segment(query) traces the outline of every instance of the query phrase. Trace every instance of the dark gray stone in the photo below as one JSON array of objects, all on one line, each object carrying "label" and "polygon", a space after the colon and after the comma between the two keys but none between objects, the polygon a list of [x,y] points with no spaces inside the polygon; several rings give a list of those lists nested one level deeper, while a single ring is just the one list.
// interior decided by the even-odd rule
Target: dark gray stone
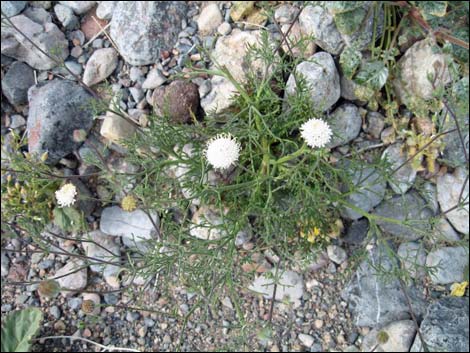
[{"label": "dark gray stone", "polygon": [[[385,279],[381,276],[381,272],[389,271],[394,268],[399,268],[395,258],[392,259],[386,250],[383,246],[379,247],[374,247],[369,250],[368,258],[361,263],[358,269],[342,293],[342,297],[347,301],[354,318],[354,325],[359,326],[380,327],[393,321],[410,319],[410,313],[406,298],[397,279],[389,276]],[[407,288],[407,293],[410,298],[415,315],[420,319],[425,312],[425,301],[423,296],[419,290],[412,285]]]},{"label": "dark gray stone", "polygon": [[87,132],[91,129],[93,122],[93,116],[91,104],[91,95],[86,92],[81,86],[69,81],[53,80],[42,86],[38,86],[31,88],[28,94],[29,98],[30,108],[27,127],[28,131],[28,136],[29,152],[41,154],[48,151],[48,163],[55,164],[63,157],[72,152],[81,145],[81,142],[75,142],[73,138],[73,131],[81,128]]},{"label": "dark gray stone", "polygon": [[333,148],[346,144],[356,138],[359,134],[362,124],[362,119],[358,109],[355,105],[347,103],[342,105],[335,110],[328,119],[328,123],[329,123],[333,132],[332,140],[328,143],[327,148]]},{"label": "dark gray stone", "polygon": [[410,241],[416,240],[423,237],[427,233],[431,231],[430,219],[434,214],[431,208],[427,205],[426,201],[422,198],[415,191],[411,191],[403,195],[397,196],[383,202],[376,208],[375,213],[380,216],[402,222],[399,224],[380,219],[377,219],[377,223],[382,230],[400,239]]},{"label": "dark gray stone", "polygon": [[181,29],[181,23],[187,11],[187,5],[183,2],[165,1],[153,2],[136,1],[138,2],[122,1],[117,3],[114,9],[111,24],[110,33],[118,48],[120,53],[129,64],[136,66],[151,64],[155,64],[160,58],[160,50],[170,50],[178,40],[178,35]]},{"label": "dark gray stone", "polygon": [[353,245],[361,245],[366,238],[369,230],[369,224],[368,219],[364,218],[353,222],[348,229],[346,235],[342,239],[345,243]]},{"label": "dark gray stone", "polygon": [[12,105],[20,105],[24,104],[28,102],[28,89],[35,84],[33,69],[26,64],[21,62],[14,62],[11,66],[2,81],[2,91],[5,96]]},{"label": "dark gray stone", "polygon": [[[420,328],[421,333],[425,342],[431,352],[467,352],[469,349],[469,297],[464,297],[460,298],[454,297],[446,297],[430,305],[427,310],[426,314]],[[423,352],[424,350],[420,337],[417,335],[410,352]]]}]

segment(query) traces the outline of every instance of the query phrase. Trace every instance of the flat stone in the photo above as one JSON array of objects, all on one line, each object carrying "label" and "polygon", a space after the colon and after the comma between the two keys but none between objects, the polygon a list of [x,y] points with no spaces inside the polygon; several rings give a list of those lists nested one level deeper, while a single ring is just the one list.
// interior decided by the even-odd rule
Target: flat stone
[{"label": "flat stone", "polygon": [[355,139],[359,134],[362,124],[362,119],[358,108],[352,104],[347,103],[338,107],[331,115],[328,119],[328,122],[333,132],[332,140],[327,145],[328,148],[334,148],[338,146],[344,145]]},{"label": "flat stone", "polygon": [[167,78],[157,69],[151,69],[148,74],[146,78],[142,85],[143,90],[144,89],[154,89],[160,86],[167,81]]},{"label": "flat stone", "polygon": [[121,143],[123,139],[131,138],[134,134],[136,130],[135,125],[128,121],[124,118],[114,113],[107,111],[100,130],[100,134],[107,139],[112,142],[119,144]]},{"label": "flat stone", "polygon": [[[302,277],[294,271],[279,271],[279,277],[275,299],[279,301],[286,299],[292,302],[302,298],[304,291],[304,286]],[[254,282],[248,287],[249,290],[263,295],[267,299],[273,299],[275,270],[267,272],[256,278]]]},{"label": "flat stone", "polygon": [[[86,287],[87,283],[87,270],[85,266],[85,261],[79,260],[73,258],[63,267],[56,272],[54,278],[64,276],[56,280],[59,284],[61,288],[67,288],[73,291],[62,291],[63,294],[67,296],[73,295],[74,292],[82,290]],[[82,267],[84,269],[77,270]]]},{"label": "flat stone", "polygon": [[[439,352],[464,352],[468,351],[469,345],[469,302],[468,297],[456,298],[458,297],[446,297],[432,304],[428,307],[426,315],[421,323],[420,330],[427,345],[432,351]],[[411,348],[411,352],[424,352],[424,348],[419,335],[417,335]]]},{"label": "flat stone", "polygon": [[430,219],[434,213],[425,200],[419,196],[416,192],[411,191],[401,196],[396,196],[381,203],[375,210],[375,214],[387,218],[402,222],[401,224],[385,221],[387,220],[377,219],[377,223],[382,230],[399,239],[410,241],[419,239],[431,231]]},{"label": "flat stone", "polygon": [[416,242],[408,242],[400,244],[397,253],[402,263],[402,267],[409,273],[412,278],[418,279],[423,277],[425,273],[424,268],[426,261],[426,253],[424,247],[420,244]]},{"label": "flat stone", "polygon": [[155,233],[158,231],[154,228],[153,221],[158,227],[159,223],[159,218],[157,214],[152,214],[153,222],[150,219],[145,212],[139,209],[132,212],[127,212],[116,206],[104,208],[101,216],[100,229],[103,233],[114,236],[120,236],[125,237],[139,241],[155,238]]},{"label": "flat stone", "polygon": [[417,173],[416,169],[413,168],[410,162],[403,165],[406,161],[408,157],[405,151],[405,147],[403,143],[396,143],[386,148],[382,155],[382,158],[387,160],[390,164],[390,170],[394,170],[400,166],[403,166],[395,172],[392,176],[393,182],[388,182],[389,185],[395,193],[400,194],[404,194],[411,188],[415,181]]},{"label": "flat stone", "polygon": [[80,15],[81,15],[87,12],[95,6],[96,2],[97,1],[59,1],[60,4],[70,7],[74,12],[75,14]]},{"label": "flat stone", "polygon": [[10,17],[14,16],[20,13],[26,7],[27,3],[27,1],[2,1],[1,4],[1,11],[6,15],[4,16]]},{"label": "flat stone", "polygon": [[[380,329],[372,329],[364,338],[361,347],[361,352],[409,352],[410,348],[413,343],[417,331],[414,322],[411,320],[402,320],[393,322]],[[383,343],[376,337],[380,334],[386,333],[388,338],[387,342]]]},{"label": "flat stone", "polygon": [[301,333],[300,333],[298,337],[301,343],[306,347],[311,347],[314,343],[315,341],[313,337],[309,335]]},{"label": "flat stone", "polygon": [[466,266],[468,266],[468,248],[460,247],[444,247],[429,253],[426,259],[426,266],[435,268],[433,272],[430,275],[432,282],[436,284],[450,284],[456,282],[462,282],[464,279],[464,274]]},{"label": "flat stone", "polygon": [[454,228],[461,233],[465,234],[469,234],[469,207],[468,203],[465,205],[448,212],[447,211],[459,204],[459,197],[462,191],[461,203],[468,199],[469,193],[469,182],[467,178],[468,172],[463,168],[457,168],[453,174],[445,174],[437,178],[437,198],[442,211],[445,212],[447,218]]}]

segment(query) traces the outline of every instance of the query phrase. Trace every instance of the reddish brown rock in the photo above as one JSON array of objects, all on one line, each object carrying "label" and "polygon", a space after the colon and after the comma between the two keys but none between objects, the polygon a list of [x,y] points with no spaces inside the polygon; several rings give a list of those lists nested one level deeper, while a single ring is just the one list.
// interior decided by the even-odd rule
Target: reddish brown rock
[{"label": "reddish brown rock", "polygon": [[187,123],[192,121],[192,114],[196,115],[198,110],[200,101],[199,96],[198,87],[193,83],[181,80],[177,80],[172,82],[170,85],[157,88],[152,95],[152,104],[155,108],[155,112],[159,115],[169,116],[173,122],[182,123]]},{"label": "reddish brown rock", "polygon": [[86,14],[81,23],[81,30],[84,34],[86,39],[88,40],[92,38],[101,31],[101,29],[105,27],[109,21],[98,18],[96,14],[96,6]]}]

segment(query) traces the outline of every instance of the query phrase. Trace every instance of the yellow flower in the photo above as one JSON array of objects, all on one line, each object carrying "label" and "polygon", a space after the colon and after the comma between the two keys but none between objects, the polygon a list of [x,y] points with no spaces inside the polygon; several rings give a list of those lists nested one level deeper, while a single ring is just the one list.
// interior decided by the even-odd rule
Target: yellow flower
[{"label": "yellow flower", "polygon": [[451,296],[462,297],[465,293],[468,283],[467,281],[463,281],[465,282],[451,284],[453,285],[451,287],[451,292],[450,294]]},{"label": "yellow flower", "polygon": [[136,198],[131,195],[127,195],[122,199],[121,204],[122,209],[127,212],[131,212],[135,210],[137,207],[137,202]]},{"label": "yellow flower", "polygon": [[318,227],[314,227],[312,231],[311,229],[306,235],[304,231],[300,231],[300,235],[302,238],[306,238],[304,237],[307,236],[307,241],[311,243],[314,243],[316,239],[317,238],[318,238],[320,234],[320,230]]}]

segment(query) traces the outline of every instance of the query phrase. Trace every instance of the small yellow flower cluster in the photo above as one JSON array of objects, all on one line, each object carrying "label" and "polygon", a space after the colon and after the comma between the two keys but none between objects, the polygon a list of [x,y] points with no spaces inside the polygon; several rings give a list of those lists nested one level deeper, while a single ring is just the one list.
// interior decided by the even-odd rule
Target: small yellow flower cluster
[{"label": "small yellow flower cluster", "polygon": [[464,281],[465,282],[451,284],[453,285],[451,287],[451,291],[450,295],[453,296],[460,297],[464,296],[466,289],[469,283],[466,281]]},{"label": "small yellow flower cluster", "polygon": [[131,212],[135,210],[137,207],[137,201],[135,197],[131,195],[127,195],[122,199],[121,204],[122,209],[127,212]]},{"label": "small yellow flower cluster", "polygon": [[307,235],[304,231],[300,230],[300,235],[302,238],[306,238],[308,242],[313,243],[320,237],[321,233],[320,229],[317,227],[315,227],[309,231],[308,231]]}]

